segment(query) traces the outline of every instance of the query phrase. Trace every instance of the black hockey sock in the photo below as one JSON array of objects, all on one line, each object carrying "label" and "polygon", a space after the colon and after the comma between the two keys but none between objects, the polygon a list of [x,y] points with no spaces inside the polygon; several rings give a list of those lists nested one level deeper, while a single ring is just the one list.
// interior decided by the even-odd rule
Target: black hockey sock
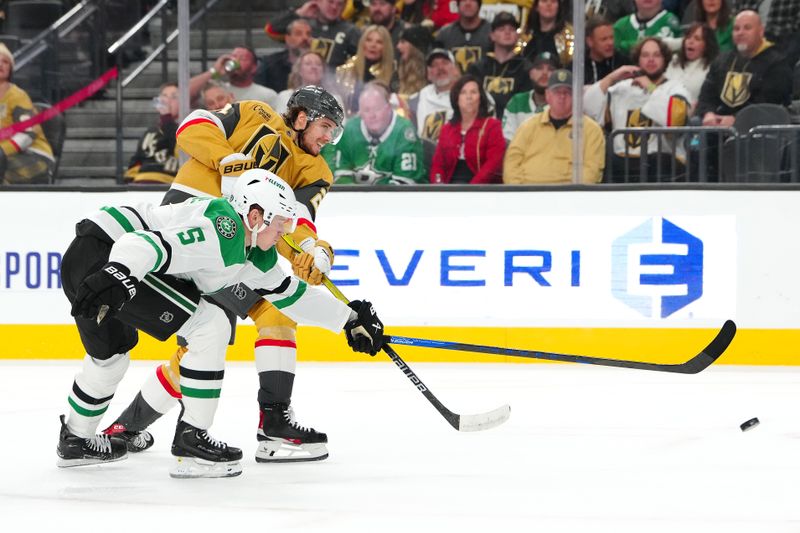
[{"label": "black hockey sock", "polygon": [[259,405],[264,406],[269,404],[280,403],[290,404],[294,379],[294,373],[282,371],[267,371],[259,373],[259,378],[260,388],[258,392],[258,399]]},{"label": "black hockey sock", "polygon": [[115,423],[123,424],[127,431],[138,432],[145,429],[163,415],[153,409],[144,399],[139,391],[131,403],[122,413],[117,419]]}]

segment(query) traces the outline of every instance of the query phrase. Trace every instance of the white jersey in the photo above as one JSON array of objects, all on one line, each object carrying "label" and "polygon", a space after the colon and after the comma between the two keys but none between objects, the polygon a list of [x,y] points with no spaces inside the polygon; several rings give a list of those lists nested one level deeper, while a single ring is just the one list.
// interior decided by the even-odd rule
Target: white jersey
[{"label": "white jersey", "polygon": [[242,219],[225,198],[194,198],[183,203],[160,206],[144,204],[133,207],[107,207],[87,217],[98,225],[114,242],[108,261],[121,263],[130,269],[130,274],[145,283],[154,278],[144,276],[151,271],[193,281],[202,293],[211,294],[224,288],[242,283],[253,289],[296,322],[323,327],[335,332],[341,331],[350,314],[350,308],[317,288],[308,287],[304,281],[285,273],[278,264],[278,255],[275,246],[266,251],[247,247]]},{"label": "white jersey", "polygon": [[440,134],[442,125],[452,118],[453,111],[450,100],[450,90],[438,92],[433,84],[429,84],[421,89],[419,93],[416,115],[417,131],[420,138],[436,143]]},{"label": "white jersey", "polygon": [[[635,84],[629,79],[618,83],[609,88],[608,95],[604,94],[597,83],[587,88],[584,94],[584,103],[585,113],[602,125],[606,124],[610,118],[612,128],[617,129],[636,127],[658,127],[683,126],[687,123],[690,95],[687,89],[678,81],[666,80],[660,84],[650,93]],[[640,155],[641,136],[635,135],[616,135],[613,140],[615,153],[622,156],[626,155],[626,139],[628,146],[627,155],[636,157]],[[680,139],[670,135],[650,135],[648,139],[648,154],[654,154],[658,152],[672,153],[673,144]],[[678,158],[686,157],[682,142],[677,142],[676,153]],[[661,138],[659,151],[659,137]]]}]

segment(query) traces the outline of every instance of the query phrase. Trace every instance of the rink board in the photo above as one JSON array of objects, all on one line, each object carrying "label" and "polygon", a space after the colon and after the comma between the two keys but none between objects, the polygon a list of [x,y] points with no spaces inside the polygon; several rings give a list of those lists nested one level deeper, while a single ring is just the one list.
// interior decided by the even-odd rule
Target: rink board
[{"label": "rink board", "polygon": [[[736,320],[740,332],[721,362],[733,364],[800,365],[800,280],[795,272],[800,261],[800,247],[790,228],[800,227],[799,191],[757,190],[556,190],[479,192],[359,192],[336,189],[324,199],[317,222],[321,237],[333,243],[337,256],[331,277],[349,298],[372,299],[391,334],[551,351],[674,362],[685,360],[704,346],[727,318]],[[83,354],[61,290],[58,272],[61,254],[72,238],[75,221],[100,206],[160,202],[161,192],[4,192],[0,199],[4,231],[0,252],[0,358],[75,358]],[[300,328],[299,359],[321,361],[364,360],[348,352],[343,338],[315,328]],[[498,361],[504,358],[402,347],[401,353],[413,361]],[[251,360],[255,328],[240,324],[237,344],[228,351],[230,360]],[[143,337],[135,358],[163,359],[173,348]]]}]

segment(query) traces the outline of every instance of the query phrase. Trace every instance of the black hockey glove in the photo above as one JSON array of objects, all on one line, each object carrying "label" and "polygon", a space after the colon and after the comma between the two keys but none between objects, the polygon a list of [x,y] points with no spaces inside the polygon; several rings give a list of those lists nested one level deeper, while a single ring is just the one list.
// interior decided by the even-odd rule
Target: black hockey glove
[{"label": "black hockey glove", "polygon": [[357,316],[345,324],[345,331],[349,346],[355,351],[364,353],[368,353],[373,356],[382,348],[384,343],[383,334],[383,325],[381,321],[377,316],[371,303],[367,301],[354,300],[348,304]]},{"label": "black hockey glove", "polygon": [[120,309],[124,303],[133,298],[136,294],[137,279],[131,276],[128,268],[120,263],[109,262],[98,271],[86,277],[78,288],[71,312],[72,316],[81,316],[88,319],[96,318],[101,306],[107,305],[109,309],[108,314],[112,314]]}]

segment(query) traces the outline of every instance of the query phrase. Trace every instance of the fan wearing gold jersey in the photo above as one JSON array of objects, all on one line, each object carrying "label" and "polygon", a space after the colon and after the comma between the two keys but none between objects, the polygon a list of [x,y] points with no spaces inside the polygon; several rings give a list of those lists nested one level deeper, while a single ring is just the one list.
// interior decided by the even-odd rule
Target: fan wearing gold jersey
[{"label": "fan wearing gold jersey", "polygon": [[[186,117],[177,131],[177,145],[192,158],[181,167],[162,204],[177,203],[189,198],[228,195],[240,174],[251,168],[261,168],[275,173],[292,187],[298,202],[298,224],[291,236],[305,252],[297,255],[282,241],[277,250],[292,262],[295,274],[313,285],[320,284],[323,274],[329,274],[333,259],[333,250],[327,242],[318,239],[314,221],[317,209],[332,183],[332,174],[320,152],[323,146],[339,138],[344,114],[341,107],[332,95],[320,87],[304,86],[290,97],[285,115],[279,115],[266,103],[255,101],[239,101],[218,111],[196,110]],[[272,305],[242,284],[212,294],[212,299],[240,317],[250,316],[259,330],[254,352],[260,385],[258,393],[260,412],[256,460],[260,462],[278,462],[319,460],[327,457],[327,435],[296,423],[290,405],[296,362],[296,323],[280,312],[280,301]],[[104,433],[125,439],[130,453],[148,449],[154,441],[145,428],[176,404],[181,395],[178,382],[180,360],[186,348],[181,346],[168,364],[161,365],[147,380],[133,401]]]}]

